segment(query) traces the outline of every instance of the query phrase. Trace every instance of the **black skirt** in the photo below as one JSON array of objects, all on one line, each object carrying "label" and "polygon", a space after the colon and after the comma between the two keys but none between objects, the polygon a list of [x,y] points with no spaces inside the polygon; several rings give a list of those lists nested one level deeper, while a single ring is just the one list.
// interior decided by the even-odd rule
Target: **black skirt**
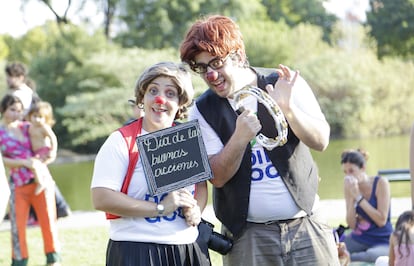
[{"label": "black skirt", "polygon": [[211,264],[209,256],[208,249],[202,248],[196,243],[178,245],[174,245],[150,243],[123,241],[117,241],[109,240],[107,249],[106,260],[106,266],[210,266]]}]

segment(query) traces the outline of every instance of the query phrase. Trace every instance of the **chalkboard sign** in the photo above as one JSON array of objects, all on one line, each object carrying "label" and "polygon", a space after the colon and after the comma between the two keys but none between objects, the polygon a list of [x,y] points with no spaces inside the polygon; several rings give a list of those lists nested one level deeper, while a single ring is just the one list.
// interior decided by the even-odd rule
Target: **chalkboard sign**
[{"label": "chalkboard sign", "polygon": [[157,195],[175,190],[212,178],[212,173],[203,141],[200,128],[197,120],[193,120],[178,125],[137,137],[136,140],[138,147],[149,189],[151,195]]}]

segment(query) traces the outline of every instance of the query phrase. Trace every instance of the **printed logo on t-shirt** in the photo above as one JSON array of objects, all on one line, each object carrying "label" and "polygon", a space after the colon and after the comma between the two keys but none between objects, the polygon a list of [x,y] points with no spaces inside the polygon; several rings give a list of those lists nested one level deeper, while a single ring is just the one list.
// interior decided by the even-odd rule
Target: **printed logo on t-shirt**
[{"label": "printed logo on t-shirt", "polygon": [[[155,223],[164,221],[171,222],[177,219],[185,219],[185,215],[184,217],[182,210],[182,207],[180,207],[177,209],[172,213],[168,215],[159,216],[155,217],[146,217],[145,220],[150,223]],[[166,197],[168,193],[165,193],[160,196],[152,196],[146,193],[145,200],[148,201],[154,202],[158,204],[159,203]],[[191,193],[194,194],[194,193],[195,192]]]},{"label": "printed logo on t-shirt", "polygon": [[256,147],[259,146],[255,144],[256,148],[252,149],[252,154],[251,158],[252,164],[252,181],[261,181],[267,178],[273,179],[281,176],[279,174],[278,172],[265,152],[263,148]]}]

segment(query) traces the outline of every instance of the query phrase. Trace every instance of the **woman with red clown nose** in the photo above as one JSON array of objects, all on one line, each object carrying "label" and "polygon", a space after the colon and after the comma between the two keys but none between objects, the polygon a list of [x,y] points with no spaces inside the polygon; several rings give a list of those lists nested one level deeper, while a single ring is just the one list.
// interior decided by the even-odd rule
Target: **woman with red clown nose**
[{"label": "woman with red clown nose", "polygon": [[[152,196],[149,192],[142,163],[139,157],[133,172],[129,187],[125,193],[121,191],[129,163],[129,153],[127,144],[121,132],[122,128],[110,135],[98,152],[95,162],[91,188],[93,205],[96,209],[106,212],[110,223],[109,243],[107,247],[106,266],[115,266],[144,265],[153,266],[168,265],[183,266],[191,265],[198,266],[210,266],[210,262],[207,248],[201,248],[196,241],[198,234],[198,225],[201,220],[201,212],[207,203],[207,186],[205,181],[173,192]],[[174,124],[174,120],[185,118],[188,105],[192,103],[194,93],[190,74],[183,66],[170,62],[161,62],[146,69],[139,78],[135,88],[136,104],[143,107],[145,113],[143,117],[134,121],[123,127],[133,127],[138,136],[170,127]]]},{"label": "woman with red clown nose", "polygon": [[160,104],[165,104],[166,100],[165,102],[165,99],[160,96],[156,96],[155,99],[155,103],[159,104],[162,105]]}]

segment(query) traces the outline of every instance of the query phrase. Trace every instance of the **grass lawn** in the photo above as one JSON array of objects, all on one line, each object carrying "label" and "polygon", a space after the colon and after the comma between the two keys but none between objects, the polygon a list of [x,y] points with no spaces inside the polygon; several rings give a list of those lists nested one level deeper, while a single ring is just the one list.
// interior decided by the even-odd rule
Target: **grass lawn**
[{"label": "grass lawn", "polygon": [[[61,250],[62,264],[65,266],[101,266],[105,265],[105,255],[108,238],[108,227],[100,225],[96,226],[69,228],[59,228],[59,236],[62,246]],[[27,238],[29,249],[29,262],[28,266],[44,266],[46,262],[45,256],[43,250],[43,242],[39,227],[27,227]],[[0,265],[11,265],[10,233],[9,230],[0,231]],[[213,266],[222,266],[221,255],[210,250],[210,255]],[[345,222],[340,219],[328,221],[328,225],[335,226]],[[352,266],[367,266],[372,264],[351,263]],[[220,224],[215,224],[215,230],[220,232]]]},{"label": "grass lawn", "polygon": [[[61,243],[61,250],[62,264],[70,266],[74,265],[81,266],[86,266],[105,265],[105,254],[108,237],[108,228],[103,226],[99,227],[69,228],[63,228],[59,229],[59,236]],[[43,249],[43,242],[40,229],[39,227],[30,227],[27,231],[27,238],[29,250],[29,266],[43,266],[46,264],[46,260]],[[0,265],[11,265],[11,260],[10,233],[8,229],[0,232]]]},{"label": "grass lawn", "polygon": [[[59,228],[59,236],[62,246],[61,251],[62,265],[69,266],[101,266],[105,265],[105,255],[108,238],[108,228],[105,226],[101,226],[97,227],[80,227],[71,229],[69,228]],[[43,250],[43,242],[40,229],[39,227],[29,227],[27,230],[27,238],[29,249],[29,266],[44,266],[46,263],[46,259]],[[11,261],[10,234],[9,230],[0,231],[0,265],[10,265]],[[222,266],[220,255],[214,252],[210,252],[212,263],[215,266]]]}]

